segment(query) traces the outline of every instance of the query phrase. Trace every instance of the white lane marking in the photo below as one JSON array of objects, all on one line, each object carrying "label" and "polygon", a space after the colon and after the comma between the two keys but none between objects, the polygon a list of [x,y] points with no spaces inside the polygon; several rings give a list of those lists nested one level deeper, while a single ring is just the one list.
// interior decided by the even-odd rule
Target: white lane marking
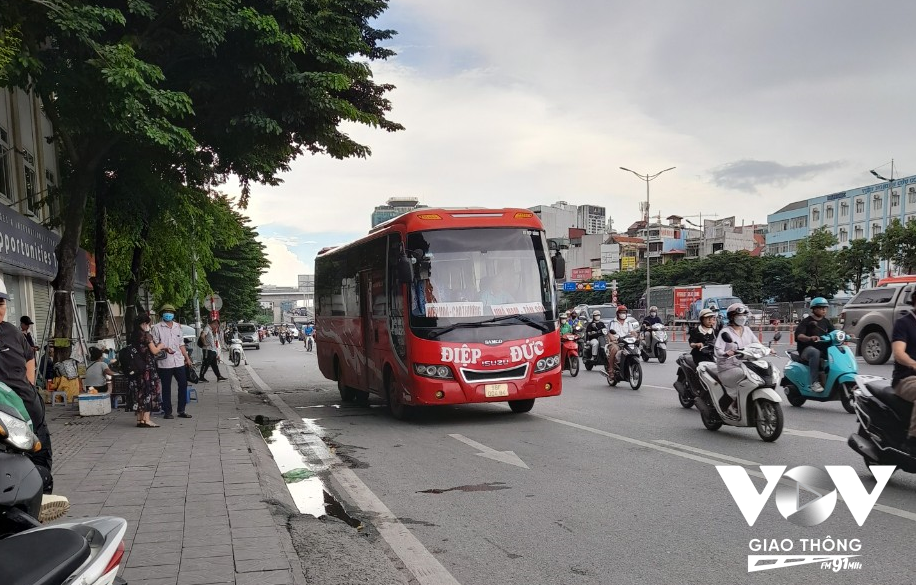
[{"label": "white lane marking", "polygon": [[[590,427],[576,423],[539,414],[533,413],[529,415],[563,425],[599,435],[688,459],[712,465],[720,465],[725,461],[734,459],[728,456],[675,443],[665,442],[669,445],[677,445],[677,449],[666,446],[660,445]],[[916,513],[880,504],[876,504],[873,509],[881,511],[885,513],[916,522]],[[767,478],[758,470],[752,469],[747,469],[748,474],[763,479]],[[780,482],[795,488],[796,483],[784,479]],[[706,454],[717,457],[722,460],[712,459],[699,453]],[[747,462],[759,467],[757,462]],[[843,499],[838,495],[839,500]]]},{"label": "white lane marking", "polygon": [[759,463],[739,458],[729,456],[715,452],[705,450],[665,440],[656,440],[655,442],[657,443],[692,452],[739,464],[747,466],[759,466]]},{"label": "white lane marking", "polygon": [[512,451],[498,451],[492,448],[472,440],[460,434],[450,434],[449,436],[476,449],[481,450],[476,455],[527,469],[530,468]]},{"label": "white lane marking", "polygon": [[290,420],[291,435],[295,435],[297,444],[305,443],[322,462],[329,467],[334,478],[360,510],[376,515],[372,521],[381,535],[421,585],[461,585],[448,571],[398,519],[355,473],[330,451],[320,437],[320,429],[313,423],[303,420],[300,415],[283,402],[250,366],[245,365],[255,382]]},{"label": "white lane marking", "polygon": [[784,429],[783,433],[795,436],[828,440],[844,442],[845,444],[848,438],[815,430],[806,430]]}]

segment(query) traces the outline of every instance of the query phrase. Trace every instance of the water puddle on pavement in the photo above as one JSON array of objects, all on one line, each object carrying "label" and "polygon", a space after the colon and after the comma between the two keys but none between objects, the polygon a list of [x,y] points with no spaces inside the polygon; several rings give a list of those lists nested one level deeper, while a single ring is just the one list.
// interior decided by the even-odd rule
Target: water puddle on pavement
[{"label": "water puddle on pavement", "polygon": [[296,448],[282,432],[285,422],[281,421],[267,425],[259,425],[262,434],[276,462],[294,501],[301,513],[319,517],[326,515],[325,486],[321,477],[317,475],[318,469],[313,465],[308,464]]}]

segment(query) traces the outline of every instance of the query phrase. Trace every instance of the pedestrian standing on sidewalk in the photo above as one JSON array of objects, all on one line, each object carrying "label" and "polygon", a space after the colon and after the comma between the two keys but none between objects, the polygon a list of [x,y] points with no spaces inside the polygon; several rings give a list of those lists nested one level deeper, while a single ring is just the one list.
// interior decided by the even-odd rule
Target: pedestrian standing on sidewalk
[{"label": "pedestrian standing on sidewalk", "polygon": [[122,365],[122,371],[128,372],[128,383],[135,398],[137,422],[137,426],[143,428],[155,428],[160,426],[150,421],[151,413],[159,410],[161,401],[161,388],[159,376],[156,365],[155,355],[165,351],[165,345],[155,343],[150,333],[151,327],[151,318],[145,314],[136,319],[134,328],[128,341],[133,363]]},{"label": "pedestrian standing on sidewalk", "polygon": [[219,319],[214,319],[210,321],[209,326],[202,331],[201,336],[203,345],[204,355],[199,377],[199,382],[208,382],[204,376],[208,368],[211,368],[217,377],[217,381],[222,381],[228,379],[221,375],[218,366],[219,353],[220,349],[219,342],[219,331],[220,323]]},{"label": "pedestrian standing on sidewalk", "polygon": [[29,316],[22,316],[20,319],[20,328],[22,332],[25,336],[29,344],[32,348],[33,352],[37,352],[39,348],[35,343],[32,335],[30,331],[29,332],[30,328],[34,323]]},{"label": "pedestrian standing on sidewalk", "polygon": [[161,321],[151,328],[152,337],[156,344],[163,346],[167,354],[164,359],[159,359],[157,366],[162,389],[162,406],[164,413],[164,419],[174,419],[171,392],[171,385],[173,378],[177,384],[178,401],[178,408],[177,417],[182,418],[192,418],[190,414],[186,413],[187,393],[187,376],[185,366],[192,366],[191,361],[184,344],[181,326],[174,320],[175,310],[174,305],[166,304],[161,307]]}]

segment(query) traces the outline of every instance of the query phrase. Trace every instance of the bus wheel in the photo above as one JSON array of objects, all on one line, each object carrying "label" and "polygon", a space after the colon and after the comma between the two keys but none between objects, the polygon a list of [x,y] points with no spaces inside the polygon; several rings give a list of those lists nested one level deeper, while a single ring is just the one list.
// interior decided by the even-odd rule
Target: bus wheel
[{"label": "bus wheel", "polygon": [[530,411],[533,407],[536,399],[523,399],[521,400],[513,400],[508,402],[508,403],[513,413],[526,413]]},{"label": "bus wheel", "polygon": [[341,397],[342,402],[352,402],[356,396],[356,390],[345,385],[342,378],[342,373],[339,361],[335,356],[334,367],[335,375],[339,392]]},{"label": "bus wheel", "polygon": [[392,372],[386,368],[384,380],[385,395],[389,411],[395,419],[403,421],[410,420],[414,413],[414,407],[404,404],[401,400],[400,396],[397,396],[393,391],[394,384],[392,378]]}]

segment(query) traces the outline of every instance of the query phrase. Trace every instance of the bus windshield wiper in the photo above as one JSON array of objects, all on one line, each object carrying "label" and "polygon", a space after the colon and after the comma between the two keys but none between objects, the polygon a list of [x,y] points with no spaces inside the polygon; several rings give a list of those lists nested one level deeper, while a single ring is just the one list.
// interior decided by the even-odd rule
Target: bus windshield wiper
[{"label": "bus windshield wiper", "polygon": [[430,339],[434,339],[442,335],[458,328],[467,328],[496,323],[510,319],[515,318],[527,324],[540,330],[545,333],[549,332],[549,327],[530,318],[524,315],[516,314],[493,317],[494,318],[483,321],[470,323],[460,323],[451,325],[439,331],[431,333],[429,336]]}]

